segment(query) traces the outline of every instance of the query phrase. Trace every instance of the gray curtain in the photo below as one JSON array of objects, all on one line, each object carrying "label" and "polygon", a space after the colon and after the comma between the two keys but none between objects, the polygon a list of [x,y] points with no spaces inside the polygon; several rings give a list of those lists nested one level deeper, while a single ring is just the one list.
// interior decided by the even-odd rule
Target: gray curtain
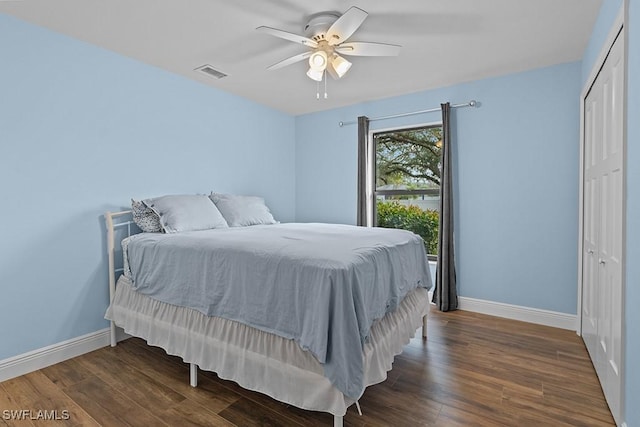
[{"label": "gray curtain", "polygon": [[451,148],[450,115],[450,103],[441,104],[442,112],[442,123],[443,129],[440,194],[440,220],[438,238],[438,256],[437,261],[436,284],[432,302],[442,311],[448,311],[457,309],[458,303],[456,284],[454,241],[453,194]]},{"label": "gray curtain", "polygon": [[358,194],[357,215],[357,225],[361,226],[365,226],[367,222],[367,211],[366,188],[367,166],[368,141],[369,125],[369,119],[365,116],[360,116],[358,119],[358,173],[357,190]]}]

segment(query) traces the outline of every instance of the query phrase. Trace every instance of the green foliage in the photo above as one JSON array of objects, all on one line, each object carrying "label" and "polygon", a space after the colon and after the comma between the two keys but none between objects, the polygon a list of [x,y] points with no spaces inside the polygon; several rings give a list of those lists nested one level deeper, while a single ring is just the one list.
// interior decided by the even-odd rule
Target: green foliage
[{"label": "green foliage", "polygon": [[394,201],[390,202],[377,201],[377,226],[381,227],[403,229],[411,231],[419,235],[423,238],[425,245],[428,254],[437,254],[438,235],[439,213],[435,210],[422,210],[418,206],[412,205],[406,206]]},{"label": "green foliage", "polygon": [[412,185],[416,188],[437,188],[440,183],[440,169],[442,130],[440,125],[413,129],[392,131],[374,134],[376,150],[376,187],[392,184],[399,184]]}]

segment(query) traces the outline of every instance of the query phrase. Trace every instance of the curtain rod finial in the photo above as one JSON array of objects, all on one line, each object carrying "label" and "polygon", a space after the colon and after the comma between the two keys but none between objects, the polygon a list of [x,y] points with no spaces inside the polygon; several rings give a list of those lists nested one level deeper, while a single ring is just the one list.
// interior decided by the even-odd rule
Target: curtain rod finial
[{"label": "curtain rod finial", "polygon": [[471,107],[475,107],[477,104],[476,100],[470,100],[468,104]]},{"label": "curtain rod finial", "polygon": [[339,123],[339,127],[343,127],[344,123],[345,122],[341,121]]}]

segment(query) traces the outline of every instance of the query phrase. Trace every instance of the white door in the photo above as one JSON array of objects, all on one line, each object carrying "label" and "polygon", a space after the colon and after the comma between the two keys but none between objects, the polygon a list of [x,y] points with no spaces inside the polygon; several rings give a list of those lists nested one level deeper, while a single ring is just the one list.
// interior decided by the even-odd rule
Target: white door
[{"label": "white door", "polygon": [[622,332],[623,308],[622,255],[624,208],[623,191],[624,177],[623,173],[624,157],[623,143],[624,87],[624,39],[621,31],[614,43],[606,60],[585,100],[584,111],[584,208],[583,227],[582,335],[593,362],[612,413],[617,422],[621,422]]}]

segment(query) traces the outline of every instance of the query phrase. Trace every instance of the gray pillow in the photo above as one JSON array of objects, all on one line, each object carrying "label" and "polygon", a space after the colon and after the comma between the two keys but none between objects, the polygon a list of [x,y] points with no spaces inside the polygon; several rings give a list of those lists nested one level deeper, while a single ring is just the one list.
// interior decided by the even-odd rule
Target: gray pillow
[{"label": "gray pillow", "polygon": [[206,195],[168,195],[156,198],[143,200],[143,203],[150,208],[159,216],[161,225],[166,233],[171,233],[219,228],[229,228],[224,218],[216,207]]},{"label": "gray pillow", "polygon": [[277,223],[266,204],[263,198],[254,196],[244,196],[215,193],[211,193],[210,197],[225,219],[230,227],[248,226],[262,224],[273,224]]},{"label": "gray pillow", "polygon": [[162,228],[159,217],[153,210],[149,208],[140,201],[138,201],[131,199],[132,214],[134,223],[144,232],[162,232]]}]

